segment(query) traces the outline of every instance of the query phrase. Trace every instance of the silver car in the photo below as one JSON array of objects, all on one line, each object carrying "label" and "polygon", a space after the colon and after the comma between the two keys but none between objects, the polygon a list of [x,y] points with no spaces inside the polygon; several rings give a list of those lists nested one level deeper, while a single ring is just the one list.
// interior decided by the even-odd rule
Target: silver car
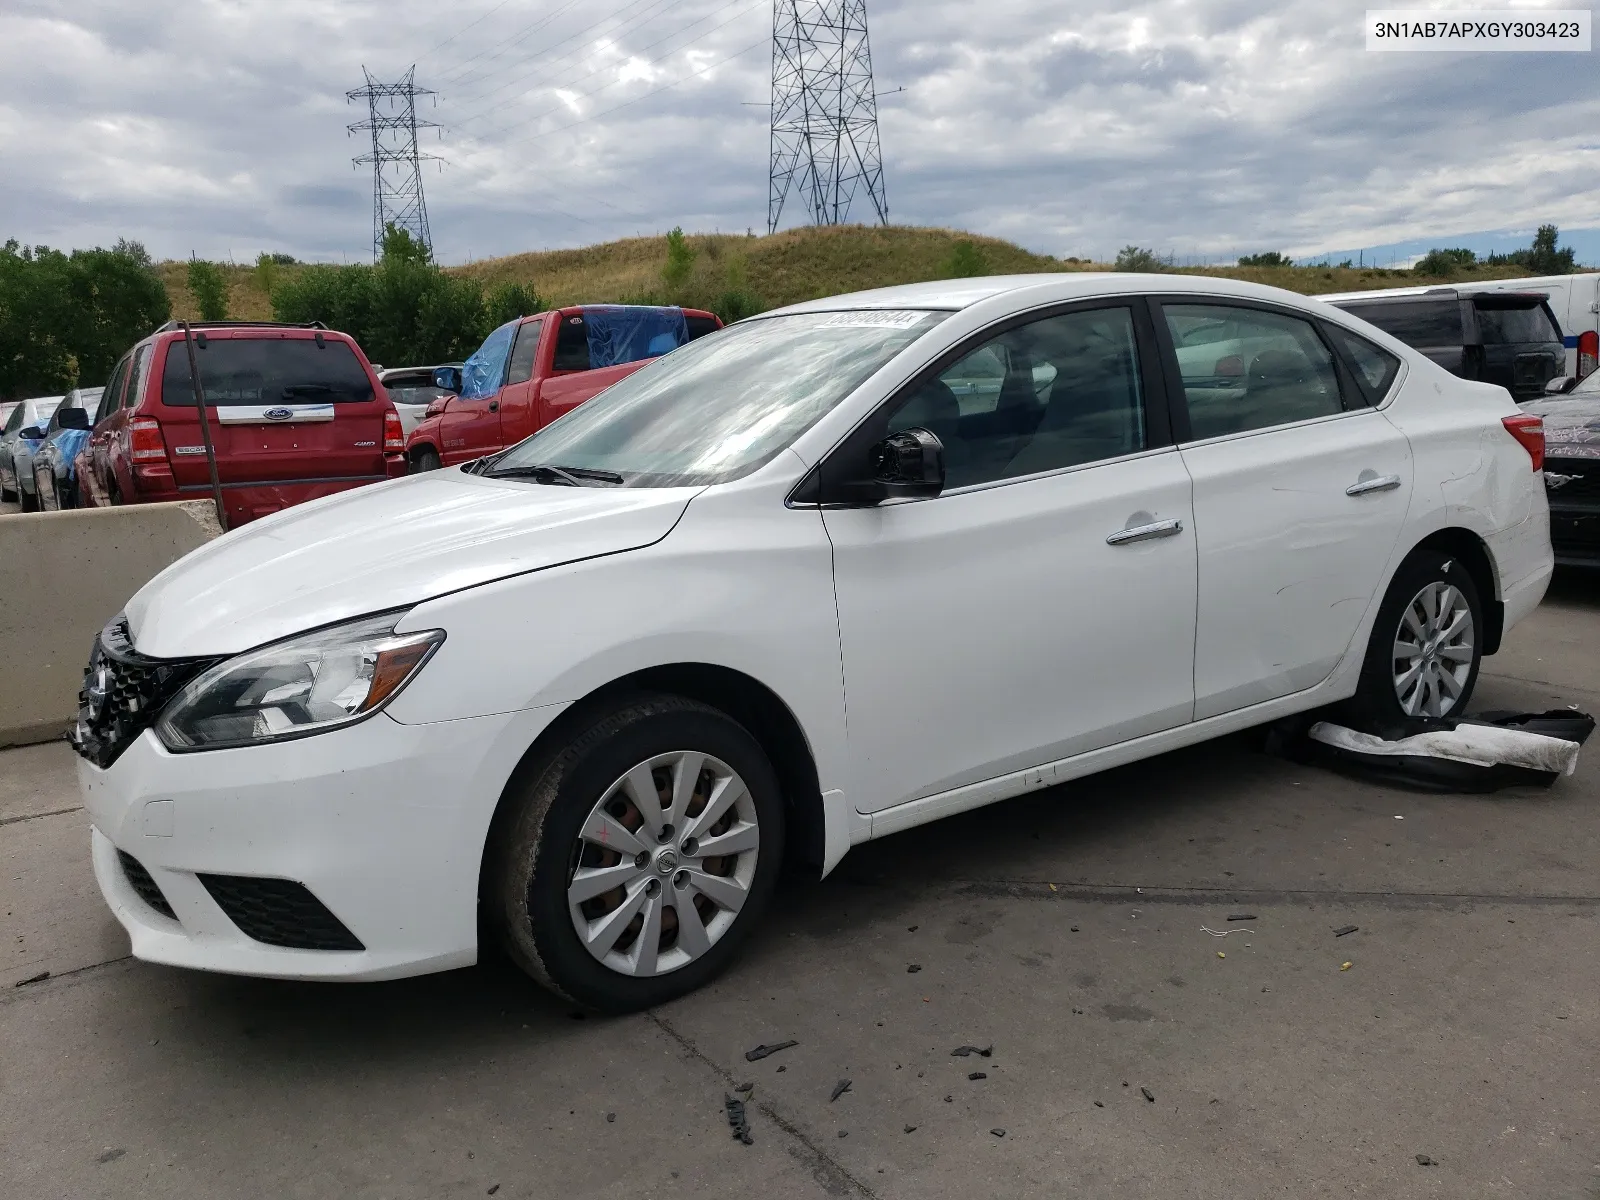
[{"label": "silver car", "polygon": [[[452,395],[433,385],[434,366],[381,369],[379,373],[381,381],[400,418],[404,435],[408,437],[422,419],[428,406],[435,400]],[[461,366],[460,362],[446,365]]]},{"label": "silver car", "polygon": [[78,507],[78,486],[73,461],[86,444],[97,418],[104,387],[73,389],[56,409],[45,429],[45,437],[33,455],[31,473],[34,497],[38,508],[49,511]]},{"label": "silver car", "polygon": [[[25,512],[37,507],[32,478],[32,455],[42,443],[45,427],[63,396],[29,398],[20,402],[12,411],[0,433],[0,499],[19,499]],[[26,489],[21,484],[26,479]]]}]

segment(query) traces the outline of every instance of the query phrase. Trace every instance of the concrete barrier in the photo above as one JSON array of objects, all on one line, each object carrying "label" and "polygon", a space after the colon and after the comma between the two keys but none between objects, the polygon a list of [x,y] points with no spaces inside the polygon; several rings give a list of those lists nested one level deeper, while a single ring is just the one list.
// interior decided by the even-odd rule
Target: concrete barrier
[{"label": "concrete barrier", "polygon": [[210,500],[0,516],[0,748],[59,738],[75,718],[78,692],[94,636],[142,585],[165,567],[221,533]]}]

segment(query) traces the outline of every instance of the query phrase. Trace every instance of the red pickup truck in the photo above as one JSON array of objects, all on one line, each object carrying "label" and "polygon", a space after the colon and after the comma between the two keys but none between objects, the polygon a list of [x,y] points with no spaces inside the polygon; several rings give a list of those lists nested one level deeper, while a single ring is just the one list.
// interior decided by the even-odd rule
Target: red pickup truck
[{"label": "red pickup truck", "polygon": [[590,305],[572,307],[522,318],[497,328],[461,368],[441,367],[435,373],[435,384],[452,394],[433,401],[407,441],[406,454],[412,470],[423,471],[470,461],[517,443],[659,355],[723,327],[719,317],[701,310],[627,305]]}]

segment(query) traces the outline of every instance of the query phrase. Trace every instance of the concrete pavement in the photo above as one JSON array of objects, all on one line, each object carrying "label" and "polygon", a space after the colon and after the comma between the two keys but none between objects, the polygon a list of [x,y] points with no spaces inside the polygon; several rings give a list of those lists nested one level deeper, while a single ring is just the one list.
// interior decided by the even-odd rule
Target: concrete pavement
[{"label": "concrete pavement", "polygon": [[[204,976],[137,964],[94,890],[66,749],[49,745],[0,754],[0,1194],[19,1197],[736,1196],[974,1197],[1582,1197],[1600,1196],[1600,1091],[1592,1067],[1599,1058],[1600,743],[1551,792],[1422,797],[1267,758],[1244,736],[1161,758],[859,847],[827,882],[786,887],[746,959],[713,987],[646,1016],[579,1020],[500,964],[388,985],[300,985]],[[1486,666],[1478,707],[1600,706],[1600,581],[1562,577],[1547,603]],[[730,1140],[721,1105],[725,1088],[753,1080],[752,1147]],[[792,1037],[800,1045],[752,1065],[743,1050]],[[994,1047],[990,1058],[950,1056],[963,1043]]]}]

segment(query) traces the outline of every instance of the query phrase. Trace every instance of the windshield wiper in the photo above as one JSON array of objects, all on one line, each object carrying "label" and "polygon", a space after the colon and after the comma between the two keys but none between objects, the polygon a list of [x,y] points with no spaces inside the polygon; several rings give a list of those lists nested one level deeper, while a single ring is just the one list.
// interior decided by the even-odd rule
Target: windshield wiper
[{"label": "windshield wiper", "polygon": [[614,472],[585,468],[538,464],[526,466],[513,466],[482,472],[487,478],[531,478],[540,483],[573,486],[590,486],[594,484],[621,485],[624,481],[623,476]]}]

